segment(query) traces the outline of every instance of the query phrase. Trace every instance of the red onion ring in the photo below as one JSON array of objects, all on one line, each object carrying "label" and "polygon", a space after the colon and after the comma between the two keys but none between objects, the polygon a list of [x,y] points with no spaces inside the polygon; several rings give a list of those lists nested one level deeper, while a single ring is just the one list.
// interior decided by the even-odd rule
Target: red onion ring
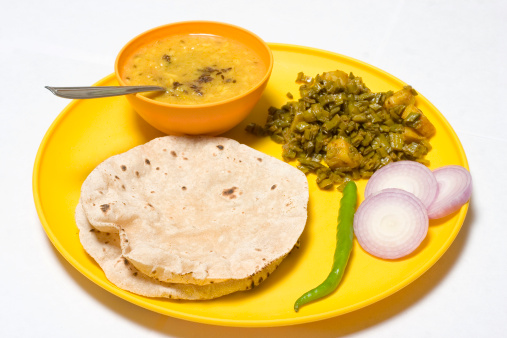
[{"label": "red onion ring", "polygon": [[472,178],[470,172],[464,167],[456,165],[449,165],[434,170],[433,172],[438,184],[438,194],[435,200],[428,208],[428,215],[430,219],[438,219],[446,216],[457,210],[469,200],[472,192]]},{"label": "red onion ring", "polygon": [[411,193],[400,189],[386,189],[364,200],[356,211],[353,225],[355,235],[360,245],[364,250],[377,257],[387,259],[394,259],[403,257],[414,251],[420,244],[427,235],[429,223],[426,208],[420,200]]},{"label": "red onion ring", "polygon": [[427,209],[435,199],[438,192],[438,184],[435,177],[430,169],[420,163],[412,161],[399,161],[387,165],[381,168],[374,173],[369,180],[366,186],[365,193],[366,198],[387,188],[395,188],[404,190],[413,194],[420,199]]}]

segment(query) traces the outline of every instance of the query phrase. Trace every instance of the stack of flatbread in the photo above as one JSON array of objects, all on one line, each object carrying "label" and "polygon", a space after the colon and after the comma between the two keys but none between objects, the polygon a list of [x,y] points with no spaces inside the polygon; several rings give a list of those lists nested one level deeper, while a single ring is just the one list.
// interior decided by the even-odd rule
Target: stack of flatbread
[{"label": "stack of flatbread", "polygon": [[121,288],[143,296],[179,299],[211,299],[242,290],[248,290],[259,284],[271,274],[297,243],[307,220],[308,187],[306,175],[290,165],[230,139],[218,137],[165,136],[105,160],[93,170],[82,185],[80,201],[76,209],[76,220],[82,245],[101,267],[109,281]]}]

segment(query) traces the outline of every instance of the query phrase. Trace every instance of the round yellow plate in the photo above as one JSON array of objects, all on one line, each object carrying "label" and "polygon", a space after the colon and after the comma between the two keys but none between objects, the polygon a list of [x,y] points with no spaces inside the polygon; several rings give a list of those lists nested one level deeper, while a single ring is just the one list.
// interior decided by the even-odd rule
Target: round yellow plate
[{"label": "round yellow plate", "polygon": [[[431,221],[428,235],[416,252],[405,258],[392,261],[381,260],[367,254],[356,242],[342,283],[334,293],[326,298],[303,307],[297,314],[293,309],[294,301],[303,293],[319,284],[329,274],[335,247],[335,233],[340,193],[336,191],[320,191],[315,184],[313,175],[307,176],[310,184],[309,218],[301,240],[301,248],[293,251],[274,273],[258,287],[250,291],[240,292],[211,301],[179,301],[142,297],[120,289],[108,281],[99,266],[85,252],[80,244],[74,218],[74,211],[79,198],[81,184],[94,167],[107,158],[163,135],[146,123],[132,110],[124,97],[72,101],[50,127],[41,144],[36,158],[33,175],[33,189],[35,204],[42,224],[49,238],[61,254],[79,271],[101,287],[130,302],[165,315],[203,323],[233,326],[278,326],[309,322],[340,315],[364,307],[396,292],[419,277],[441,257],[459,232],[466,215],[468,204],[459,211],[441,220]],[[398,90],[404,86],[403,82],[376,68],[348,57],[320,50],[283,44],[270,44],[274,54],[275,64],[271,79],[261,100],[247,119],[240,125],[225,135],[280,159],[281,146],[266,138],[258,138],[243,131],[249,122],[265,123],[268,106],[279,107],[289,100],[285,95],[290,92],[298,99],[298,86],[295,81],[298,71],[313,76],[319,73],[339,69],[362,77],[367,86],[374,91]],[[419,94],[417,104],[436,126],[437,133],[431,141],[433,148],[427,157],[431,162],[431,169],[452,163],[468,168],[466,157],[458,138],[446,120],[428,100]],[[96,85],[117,85],[111,74]],[[359,197],[362,201],[366,181],[358,181]]]}]

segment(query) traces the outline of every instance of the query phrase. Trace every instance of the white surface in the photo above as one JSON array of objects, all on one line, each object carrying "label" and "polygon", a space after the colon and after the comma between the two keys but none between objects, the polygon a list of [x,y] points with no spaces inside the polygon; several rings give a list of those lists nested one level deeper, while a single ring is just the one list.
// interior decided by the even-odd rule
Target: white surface
[{"label": "white surface", "polygon": [[[507,329],[507,254],[506,183],[507,179],[505,94],[507,90],[507,38],[507,1],[247,1],[84,1],[3,1],[0,11],[0,103],[2,120],[0,134],[1,163],[0,167],[2,231],[0,238],[0,285],[3,295],[0,310],[0,336],[5,337],[192,337],[204,335],[211,337],[408,337],[501,337]],[[52,96],[43,86],[90,85],[112,72],[117,51],[133,36],[157,25],[192,19],[223,21],[239,25],[255,32],[266,41],[304,45],[333,51],[370,63],[411,84],[440,110],[456,131],[466,151],[474,181],[474,190],[470,209],[460,234],[445,255],[425,274],[406,288],[378,303],[347,315],[314,323],[289,327],[254,329],[218,327],[173,319],[142,309],[108,293],[85,278],[63,259],[50,243],[36,215],[31,189],[32,167],[39,144],[48,127],[69,101]]]}]

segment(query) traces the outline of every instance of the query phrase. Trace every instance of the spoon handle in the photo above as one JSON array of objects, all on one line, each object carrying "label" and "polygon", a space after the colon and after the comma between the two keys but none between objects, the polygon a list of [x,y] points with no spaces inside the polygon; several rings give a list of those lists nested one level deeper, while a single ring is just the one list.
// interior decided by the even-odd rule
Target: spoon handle
[{"label": "spoon handle", "polygon": [[82,87],[54,87],[46,86],[46,88],[51,91],[54,95],[65,98],[72,99],[82,99],[97,98],[115,96],[151,91],[165,91],[165,88],[156,86],[104,86]]}]

